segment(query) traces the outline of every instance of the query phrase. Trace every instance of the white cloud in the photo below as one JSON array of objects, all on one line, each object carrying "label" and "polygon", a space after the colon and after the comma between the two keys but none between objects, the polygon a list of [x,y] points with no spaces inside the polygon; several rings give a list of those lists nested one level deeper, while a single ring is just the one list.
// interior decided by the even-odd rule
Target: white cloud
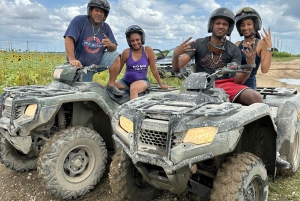
[{"label": "white cloud", "polygon": [[[121,51],[128,46],[126,41],[124,32],[129,25],[136,24],[140,25],[146,32],[146,45],[150,45],[154,48],[168,49],[177,45],[190,36],[194,38],[203,37],[207,36],[207,22],[211,12],[219,7],[228,7],[235,13],[240,7],[250,6],[258,10],[263,20],[263,27],[268,28],[270,25],[272,32],[272,36],[282,40],[284,44],[282,46],[289,46],[300,54],[300,38],[298,35],[300,28],[299,12],[300,6],[293,0],[262,0],[254,2],[251,0],[244,0],[240,1],[234,0],[223,2],[216,0],[189,0],[185,1],[175,0],[119,0],[117,1],[110,1],[111,9],[107,21],[111,27],[115,35],[119,45],[119,50]],[[46,45],[50,48],[62,51],[64,51],[64,46],[63,35],[71,20],[77,15],[86,14],[86,2],[81,5],[72,4],[62,6],[54,5],[55,9],[43,6],[38,0],[0,0],[0,46],[2,41],[13,40],[15,49],[26,49],[26,40],[33,41],[36,47],[40,44],[39,49],[43,49]],[[234,42],[241,39],[241,38],[234,29],[231,39]]]}]

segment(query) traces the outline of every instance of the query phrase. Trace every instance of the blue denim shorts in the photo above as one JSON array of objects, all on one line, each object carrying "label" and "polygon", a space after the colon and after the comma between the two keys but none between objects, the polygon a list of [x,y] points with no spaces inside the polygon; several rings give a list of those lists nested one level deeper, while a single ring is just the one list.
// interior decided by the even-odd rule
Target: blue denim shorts
[{"label": "blue denim shorts", "polygon": [[[125,88],[125,89],[129,90],[130,89],[130,85],[134,82],[129,82],[127,81],[123,78],[117,81],[122,84]],[[140,80],[136,80],[139,81],[143,81],[147,84],[148,88],[150,87],[150,83],[147,77]]]},{"label": "blue denim shorts", "polygon": [[[110,52],[109,51],[105,51],[99,63],[95,63],[98,65],[101,65],[108,66],[109,69],[111,66],[117,58],[117,57],[121,55],[119,53],[118,51],[114,51]],[[89,71],[84,77],[82,81],[85,82],[91,82],[94,74],[96,72],[93,72]]]}]

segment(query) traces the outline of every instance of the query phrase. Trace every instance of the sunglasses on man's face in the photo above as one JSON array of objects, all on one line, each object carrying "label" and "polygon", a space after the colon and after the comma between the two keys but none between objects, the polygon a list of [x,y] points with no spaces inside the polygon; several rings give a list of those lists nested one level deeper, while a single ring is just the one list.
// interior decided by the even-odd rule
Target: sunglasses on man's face
[{"label": "sunglasses on man's face", "polygon": [[240,9],[239,9],[236,14],[236,17],[241,15],[245,13],[255,13],[255,11],[250,7],[245,7]]}]

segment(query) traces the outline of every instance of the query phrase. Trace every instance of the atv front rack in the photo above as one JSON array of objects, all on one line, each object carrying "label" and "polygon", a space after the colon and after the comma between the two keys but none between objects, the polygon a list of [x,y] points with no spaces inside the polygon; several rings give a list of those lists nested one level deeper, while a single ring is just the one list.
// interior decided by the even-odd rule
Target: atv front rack
[{"label": "atv front rack", "polygon": [[63,84],[56,82],[58,83],[51,83],[51,84],[47,86],[39,85],[30,85],[26,86],[10,87],[4,88],[4,90],[3,94],[8,94],[11,96],[16,97],[14,96],[22,97],[26,96],[33,97],[31,96],[38,97],[48,97],[61,95],[72,94],[79,90],[78,89],[78,88],[67,86],[69,87],[65,87],[68,85]]},{"label": "atv front rack", "polygon": [[279,88],[269,87],[257,87],[256,91],[260,93],[262,96],[263,94],[263,99],[266,99],[266,96],[269,95],[286,96],[292,95],[293,94],[297,94],[297,89],[293,88],[281,88],[277,87]]},{"label": "atv front rack", "polygon": [[[242,107],[242,105],[234,103],[226,102],[221,103],[219,102],[206,102],[198,105],[186,103],[182,103],[175,101],[170,101],[167,99],[158,100],[160,99],[151,98],[147,103],[143,101],[142,104],[136,105],[138,104],[132,105],[126,104],[130,109],[133,106],[136,111],[133,121],[134,123],[134,128],[133,137],[135,142],[139,141],[138,137],[142,132],[140,125],[142,124],[142,122],[147,116],[151,118],[151,116],[157,114],[164,115],[166,120],[168,120],[168,131],[163,134],[167,137],[161,138],[164,142],[161,143],[165,145],[165,155],[169,160],[171,156],[170,150],[171,151],[174,138],[173,126],[175,121],[176,121],[183,116],[192,116],[196,118],[203,116],[219,116],[228,114]],[[180,111],[168,110],[168,107],[183,107],[183,110]],[[135,143],[133,147],[133,152],[137,152],[138,148],[138,143]],[[153,110],[152,106],[161,106],[160,109],[154,108]]]}]

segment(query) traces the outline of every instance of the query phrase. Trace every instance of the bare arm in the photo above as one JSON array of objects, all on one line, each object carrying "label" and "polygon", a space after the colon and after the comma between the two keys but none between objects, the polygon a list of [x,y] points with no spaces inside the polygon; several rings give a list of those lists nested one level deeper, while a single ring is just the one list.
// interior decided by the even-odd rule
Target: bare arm
[{"label": "bare arm", "polygon": [[153,75],[162,89],[168,89],[168,86],[164,85],[161,80],[155,64],[155,54],[152,48],[148,46],[146,46],[145,49],[147,56],[148,54],[148,59],[150,67],[150,69]]},{"label": "bare arm", "polygon": [[65,46],[66,54],[68,58],[69,63],[75,67],[82,67],[82,65],[80,61],[78,60],[76,60],[75,55],[75,42],[73,38],[68,36],[66,36],[65,39]]},{"label": "bare arm", "polygon": [[128,48],[124,50],[121,55],[120,70],[119,74],[121,72],[129,56],[129,48]]},{"label": "bare arm", "polygon": [[[196,41],[187,42],[189,41],[193,38],[191,37],[190,37],[182,43],[175,49],[174,54],[172,60],[172,70],[175,72],[179,72],[180,68],[184,67],[191,59],[187,54],[183,54],[190,51],[194,51],[196,50],[191,48],[191,44],[195,42]],[[183,55],[180,57],[178,56]]]},{"label": "bare arm", "polygon": [[259,55],[261,59],[261,72],[263,73],[267,73],[271,65],[272,52],[267,50],[267,48],[271,48],[272,47],[271,32],[269,27],[268,31],[267,33],[265,29],[263,29],[265,36],[263,35],[261,35],[263,39],[259,41],[258,46],[258,52],[260,53]]}]

